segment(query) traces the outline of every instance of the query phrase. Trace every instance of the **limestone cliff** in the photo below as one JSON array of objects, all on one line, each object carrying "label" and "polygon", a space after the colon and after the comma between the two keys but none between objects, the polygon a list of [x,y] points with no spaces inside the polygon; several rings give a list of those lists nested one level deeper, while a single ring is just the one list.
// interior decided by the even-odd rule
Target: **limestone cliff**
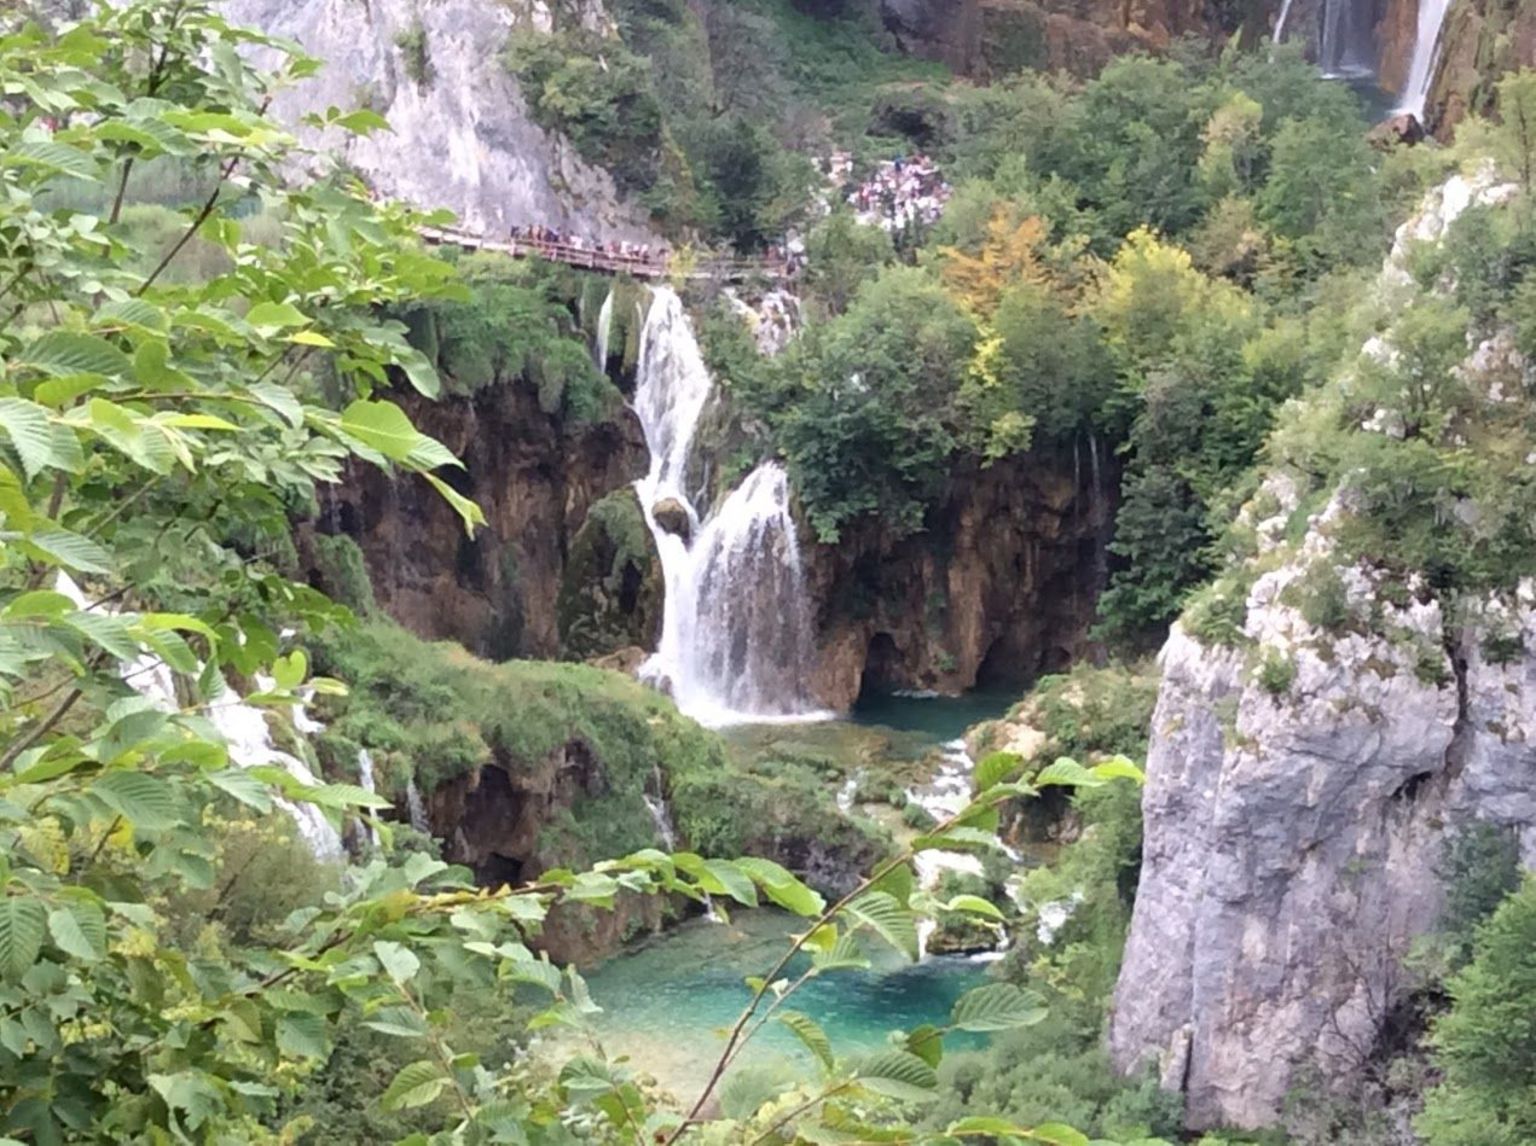
[{"label": "limestone cliff", "polygon": [[[568,142],[541,129],[530,119],[522,95],[500,60],[510,30],[519,19],[548,23],[548,7],[536,1],[497,3],[483,0],[228,0],[223,11],[231,19],[295,41],[324,64],[317,76],[278,96],[274,107],[279,116],[296,125],[305,112],[366,107],[385,115],[392,130],[346,141],[305,132],[312,145],[340,149],[339,159],[361,174],[379,194],[430,209],[448,208],[471,230],[502,236],[515,224],[543,223],[600,239],[621,238],[650,241],[646,212],[621,199],[609,174],[582,161]],[[607,20],[599,0],[584,0],[577,6],[584,21],[594,24]]]},{"label": "limestone cliff", "polygon": [[809,592],[816,603],[819,658],[812,689],[819,702],[840,710],[851,704],[862,688],[929,688],[954,693],[989,680],[1017,683],[1064,667],[1085,648],[1097,594],[1104,580],[1106,543],[1115,508],[1119,471],[1101,448],[1085,442],[1076,448],[1044,449],[985,468],[957,470],[941,503],[929,512],[924,532],[894,541],[877,523],[850,530],[838,546],[816,546],[809,556]]},{"label": "limestone cliff", "polygon": [[1508,71],[1536,65],[1536,6],[1511,0],[1461,0],[1451,6],[1442,35],[1441,51],[1426,109],[1426,121],[1439,132],[1453,127],[1469,113],[1484,113],[1491,109],[1496,81]]},{"label": "limestone cliff", "polygon": [[[1286,540],[1299,516],[1298,480],[1276,469],[1246,513],[1256,549],[1229,586],[1237,608],[1193,607],[1163,648],[1161,688],[1148,751],[1143,868],[1110,1030],[1111,1051],[1120,1070],[1159,1062],[1165,1087],[1184,1091],[1191,1128],[1274,1124],[1290,1087],[1305,1077],[1343,1083],[1360,1077],[1413,983],[1404,957],[1437,921],[1443,904],[1442,868],[1449,843],[1474,824],[1489,823],[1517,834],[1527,866],[1536,858],[1536,596],[1528,583],[1511,596],[1462,599],[1452,615],[1422,579],[1393,577],[1343,555],[1337,540],[1363,507],[1347,481],[1308,519],[1300,542]],[[1435,240],[1468,203],[1498,201],[1505,189],[1457,176],[1403,230],[1378,286],[1385,293],[1404,287],[1411,239]],[[1509,376],[1508,346],[1495,338],[1478,347],[1461,368],[1467,382],[1494,402]],[[1392,419],[1369,417],[1357,433],[1392,435]],[[1364,348],[1365,357],[1391,355],[1390,330]],[[1211,617],[1236,615],[1237,630],[1213,624]]]}]

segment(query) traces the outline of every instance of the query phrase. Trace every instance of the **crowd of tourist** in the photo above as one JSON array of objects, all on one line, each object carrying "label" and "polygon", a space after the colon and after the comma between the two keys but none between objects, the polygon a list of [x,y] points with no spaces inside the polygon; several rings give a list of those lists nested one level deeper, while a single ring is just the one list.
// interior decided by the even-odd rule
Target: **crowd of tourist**
[{"label": "crowd of tourist", "polygon": [[[937,221],[952,193],[952,189],[930,157],[918,154],[898,157],[881,163],[868,178],[847,192],[846,200],[854,209],[859,223],[880,227],[893,235],[930,226]],[[833,154],[829,166],[829,177],[843,187],[851,177],[852,161],[845,153]]]},{"label": "crowd of tourist", "polygon": [[616,259],[664,266],[670,258],[670,251],[664,246],[653,247],[646,243],[634,243],[627,240],[611,240],[600,242],[553,227],[541,225],[514,225],[509,232],[513,244],[526,243],[533,246],[562,248],[566,250],[597,254]]}]

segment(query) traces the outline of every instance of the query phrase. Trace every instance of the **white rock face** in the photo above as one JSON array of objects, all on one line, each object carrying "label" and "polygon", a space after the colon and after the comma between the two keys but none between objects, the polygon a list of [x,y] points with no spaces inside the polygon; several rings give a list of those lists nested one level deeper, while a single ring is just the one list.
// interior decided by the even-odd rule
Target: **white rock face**
[{"label": "white rock face", "polygon": [[[1434,928],[1444,904],[1441,870],[1450,840],[1479,821],[1514,830],[1526,865],[1536,867],[1536,592],[1525,584],[1510,602],[1487,601],[1456,628],[1417,583],[1389,585],[1385,576],[1347,565],[1337,570],[1350,617],[1329,632],[1308,623],[1287,591],[1319,563],[1338,565],[1331,526],[1359,508],[1347,481],[1284,558],[1284,525],[1298,498],[1292,480],[1273,471],[1264,486],[1278,510],[1254,525],[1262,561],[1282,563],[1259,576],[1248,595],[1243,650],[1209,648],[1176,626],[1161,655],[1163,675],[1147,761],[1143,868],[1110,1028],[1110,1052],[1122,1072],[1155,1065],[1165,1086],[1184,1090],[1189,1128],[1273,1126],[1294,1083],[1358,1080],[1391,1009],[1414,986],[1403,963],[1414,941]],[[1450,180],[1401,231],[1380,279],[1383,292],[1404,285],[1410,241],[1435,241],[1469,204],[1500,202],[1509,192],[1486,175]],[[1492,400],[1519,380],[1526,366],[1505,337],[1469,347],[1466,376]],[[1394,433],[1391,417],[1369,418],[1361,432]],[[1390,333],[1363,350],[1378,357],[1391,354]]]},{"label": "white rock face", "polygon": [[[306,142],[341,147],[341,156],[384,197],[456,212],[466,229],[504,239],[513,225],[545,224],[602,242],[613,238],[655,243],[642,210],[621,201],[610,175],[583,162],[568,142],[539,128],[529,117],[520,89],[500,60],[509,32],[519,18],[547,26],[548,16],[540,7],[484,0],[228,0],[223,13],[234,22],[295,40],[325,64],[318,75],[279,97],[274,108],[282,119],[295,125],[304,113],[334,106],[349,110],[367,105],[386,117],[394,130],[344,142],[305,135]],[[431,79],[420,86],[409,77],[397,38],[419,23],[425,36]],[[587,22],[605,21],[599,0],[583,0]]]}]

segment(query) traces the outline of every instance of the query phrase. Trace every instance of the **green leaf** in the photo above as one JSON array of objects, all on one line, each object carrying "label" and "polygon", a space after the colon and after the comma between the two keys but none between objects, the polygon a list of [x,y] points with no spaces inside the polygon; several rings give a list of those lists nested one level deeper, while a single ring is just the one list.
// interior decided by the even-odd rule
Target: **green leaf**
[{"label": "green leaf", "polygon": [[172,790],[167,782],[145,773],[125,770],[109,772],[97,778],[90,790],[136,827],[152,830],[164,830],[178,825],[177,804]]},{"label": "green leaf", "polygon": [[290,1013],[282,1015],[277,1021],[276,1034],[278,1047],[287,1054],[316,1059],[325,1059],[330,1053],[325,1015],[306,1013]]},{"label": "green leaf", "polygon": [[460,494],[434,473],[422,473],[426,479],[459,515],[469,536],[473,537],[475,527],[486,525],[486,520],[482,510],[476,503]]},{"label": "green leaf", "polygon": [[107,939],[105,920],[99,909],[90,904],[80,904],[65,908],[58,908],[48,914],[49,931],[58,947],[67,953],[85,961],[95,961],[105,956]]},{"label": "green leaf", "polygon": [[210,773],[206,777],[209,782],[242,803],[263,813],[271,811],[272,801],[270,790],[264,783],[244,770],[237,768]]},{"label": "green leaf", "polygon": [[731,861],[711,859],[704,862],[705,874],[700,880],[705,889],[716,894],[727,894],[744,905],[757,906],[758,901],[752,880]]},{"label": "green leaf", "polygon": [[765,1104],[787,1088],[788,1081],[781,1072],[763,1066],[744,1066],[732,1071],[725,1079],[720,1090],[720,1108],[727,1118],[743,1121],[749,1119]]},{"label": "green leaf", "polygon": [[252,306],[246,316],[246,321],[251,325],[259,328],[274,330],[308,325],[311,320],[290,304],[264,301]]},{"label": "green leaf", "polygon": [[426,1105],[434,1101],[440,1094],[449,1081],[438,1064],[430,1060],[418,1060],[402,1068],[395,1076],[380,1098],[380,1105],[387,1111],[409,1109]]},{"label": "green leaf", "polygon": [[1050,1146],[1090,1146],[1090,1140],[1081,1132],[1070,1126],[1060,1123],[1046,1123],[1035,1126],[1029,1135],[1033,1140],[1046,1143]]},{"label": "green leaf", "polygon": [[417,956],[398,942],[380,940],[373,944],[374,953],[386,972],[396,984],[402,985],[412,980],[420,968],[420,962]]},{"label": "green leaf", "polygon": [[277,688],[284,690],[291,690],[302,684],[308,671],[307,657],[303,650],[295,650],[290,653],[275,660],[272,667],[273,678]]},{"label": "green leaf", "polygon": [[423,1037],[430,1031],[427,1025],[415,1012],[405,1007],[389,1007],[382,1009],[363,1021],[364,1026],[382,1033],[398,1037],[412,1038]]},{"label": "green leaf", "polygon": [[943,1053],[942,1030],[931,1024],[922,1024],[908,1033],[905,1041],[906,1049],[936,1069],[941,1062]]},{"label": "green leaf", "polygon": [[252,385],[249,389],[250,394],[265,406],[276,412],[292,427],[297,428],[303,424],[304,416],[303,407],[290,391],[274,383],[268,382],[260,382]]},{"label": "green leaf", "polygon": [[0,398],[0,425],[12,442],[28,479],[32,478],[54,462],[54,434],[48,411],[43,406],[18,398]]},{"label": "green leaf", "polygon": [[812,958],[813,966],[820,972],[868,969],[871,965],[869,959],[864,955],[856,937],[851,934],[841,934],[829,949],[816,951]]},{"label": "green leaf", "polygon": [[939,1079],[932,1066],[911,1052],[903,1050],[890,1050],[866,1058],[858,1066],[856,1076],[868,1089],[904,1101],[927,1101],[935,1097]]},{"label": "green leaf", "polygon": [[89,374],[117,377],[129,375],[132,366],[128,357],[108,340],[99,336],[66,331],[54,331],[42,335],[15,355],[15,364],[29,366],[55,377]]},{"label": "green leaf", "polygon": [[887,892],[869,891],[849,904],[846,910],[853,918],[872,929],[894,948],[914,961],[918,956],[918,944],[915,920],[912,913]]},{"label": "green leaf", "polygon": [[952,1013],[952,1025],[962,1030],[977,1032],[999,1031],[1032,1025],[1041,1021],[1048,1014],[1044,999],[1038,994],[1009,983],[992,983],[973,989],[957,1000]]},{"label": "green leaf", "polygon": [[342,412],[340,427],[344,432],[392,460],[404,462],[419,445],[423,437],[400,407],[389,401],[357,399]]},{"label": "green leaf", "polygon": [[108,384],[110,380],[99,374],[74,374],[52,378],[37,385],[32,392],[35,401],[52,409],[59,409],[72,403],[77,397]]},{"label": "green leaf", "polygon": [[26,537],[27,544],[55,563],[79,572],[106,574],[111,572],[112,557],[109,552],[100,545],[84,536],[61,529],[44,529],[33,532]]},{"label": "green leaf", "polygon": [[968,894],[959,894],[944,904],[944,910],[952,912],[963,912],[982,916],[1002,922],[1006,918],[1001,910],[989,901],[979,896]]},{"label": "green leaf", "polygon": [[825,902],[821,896],[780,865],[772,861],[755,857],[746,857],[734,861],[737,867],[754,880],[773,903],[802,917],[813,918],[820,916],[825,909]]},{"label": "green leaf", "polygon": [[128,624],[121,617],[110,614],[92,611],[78,611],[62,618],[63,623],[83,636],[118,660],[134,660],[140,655],[141,649],[138,641],[133,635]]},{"label": "green leaf", "polygon": [[1020,767],[1023,758],[1016,754],[1005,752],[994,752],[984,757],[975,767],[972,777],[974,791],[979,793],[1003,781]]},{"label": "green leaf", "polygon": [[46,914],[43,904],[37,900],[13,895],[0,899],[0,979],[17,980],[37,961],[44,940],[46,927]]},{"label": "green leaf", "polygon": [[1145,772],[1128,758],[1122,755],[1117,755],[1094,765],[1090,770],[1095,777],[1102,780],[1129,779],[1138,784],[1145,784]]},{"label": "green leaf", "polygon": [[834,1065],[833,1050],[829,1039],[819,1024],[804,1014],[794,1010],[785,1010],[778,1015],[779,1021],[791,1031],[815,1056],[829,1071]]},{"label": "green leaf", "polygon": [[10,146],[0,153],[0,162],[7,166],[33,166],[82,179],[93,180],[97,178],[98,170],[95,159],[90,153],[53,140],[28,140]]},{"label": "green leaf", "polygon": [[1098,778],[1076,761],[1067,757],[1061,757],[1039,772],[1033,780],[1036,787],[1059,786],[1086,787],[1099,787],[1105,782]]}]

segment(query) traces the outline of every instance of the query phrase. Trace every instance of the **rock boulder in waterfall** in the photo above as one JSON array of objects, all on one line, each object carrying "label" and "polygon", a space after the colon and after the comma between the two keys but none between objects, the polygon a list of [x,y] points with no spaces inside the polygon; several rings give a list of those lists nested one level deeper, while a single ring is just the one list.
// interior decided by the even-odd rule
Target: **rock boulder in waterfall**
[{"label": "rock boulder in waterfall", "polygon": [[652,517],[658,527],[687,541],[692,534],[692,522],[687,507],[676,497],[665,497],[656,502],[652,509]]}]

